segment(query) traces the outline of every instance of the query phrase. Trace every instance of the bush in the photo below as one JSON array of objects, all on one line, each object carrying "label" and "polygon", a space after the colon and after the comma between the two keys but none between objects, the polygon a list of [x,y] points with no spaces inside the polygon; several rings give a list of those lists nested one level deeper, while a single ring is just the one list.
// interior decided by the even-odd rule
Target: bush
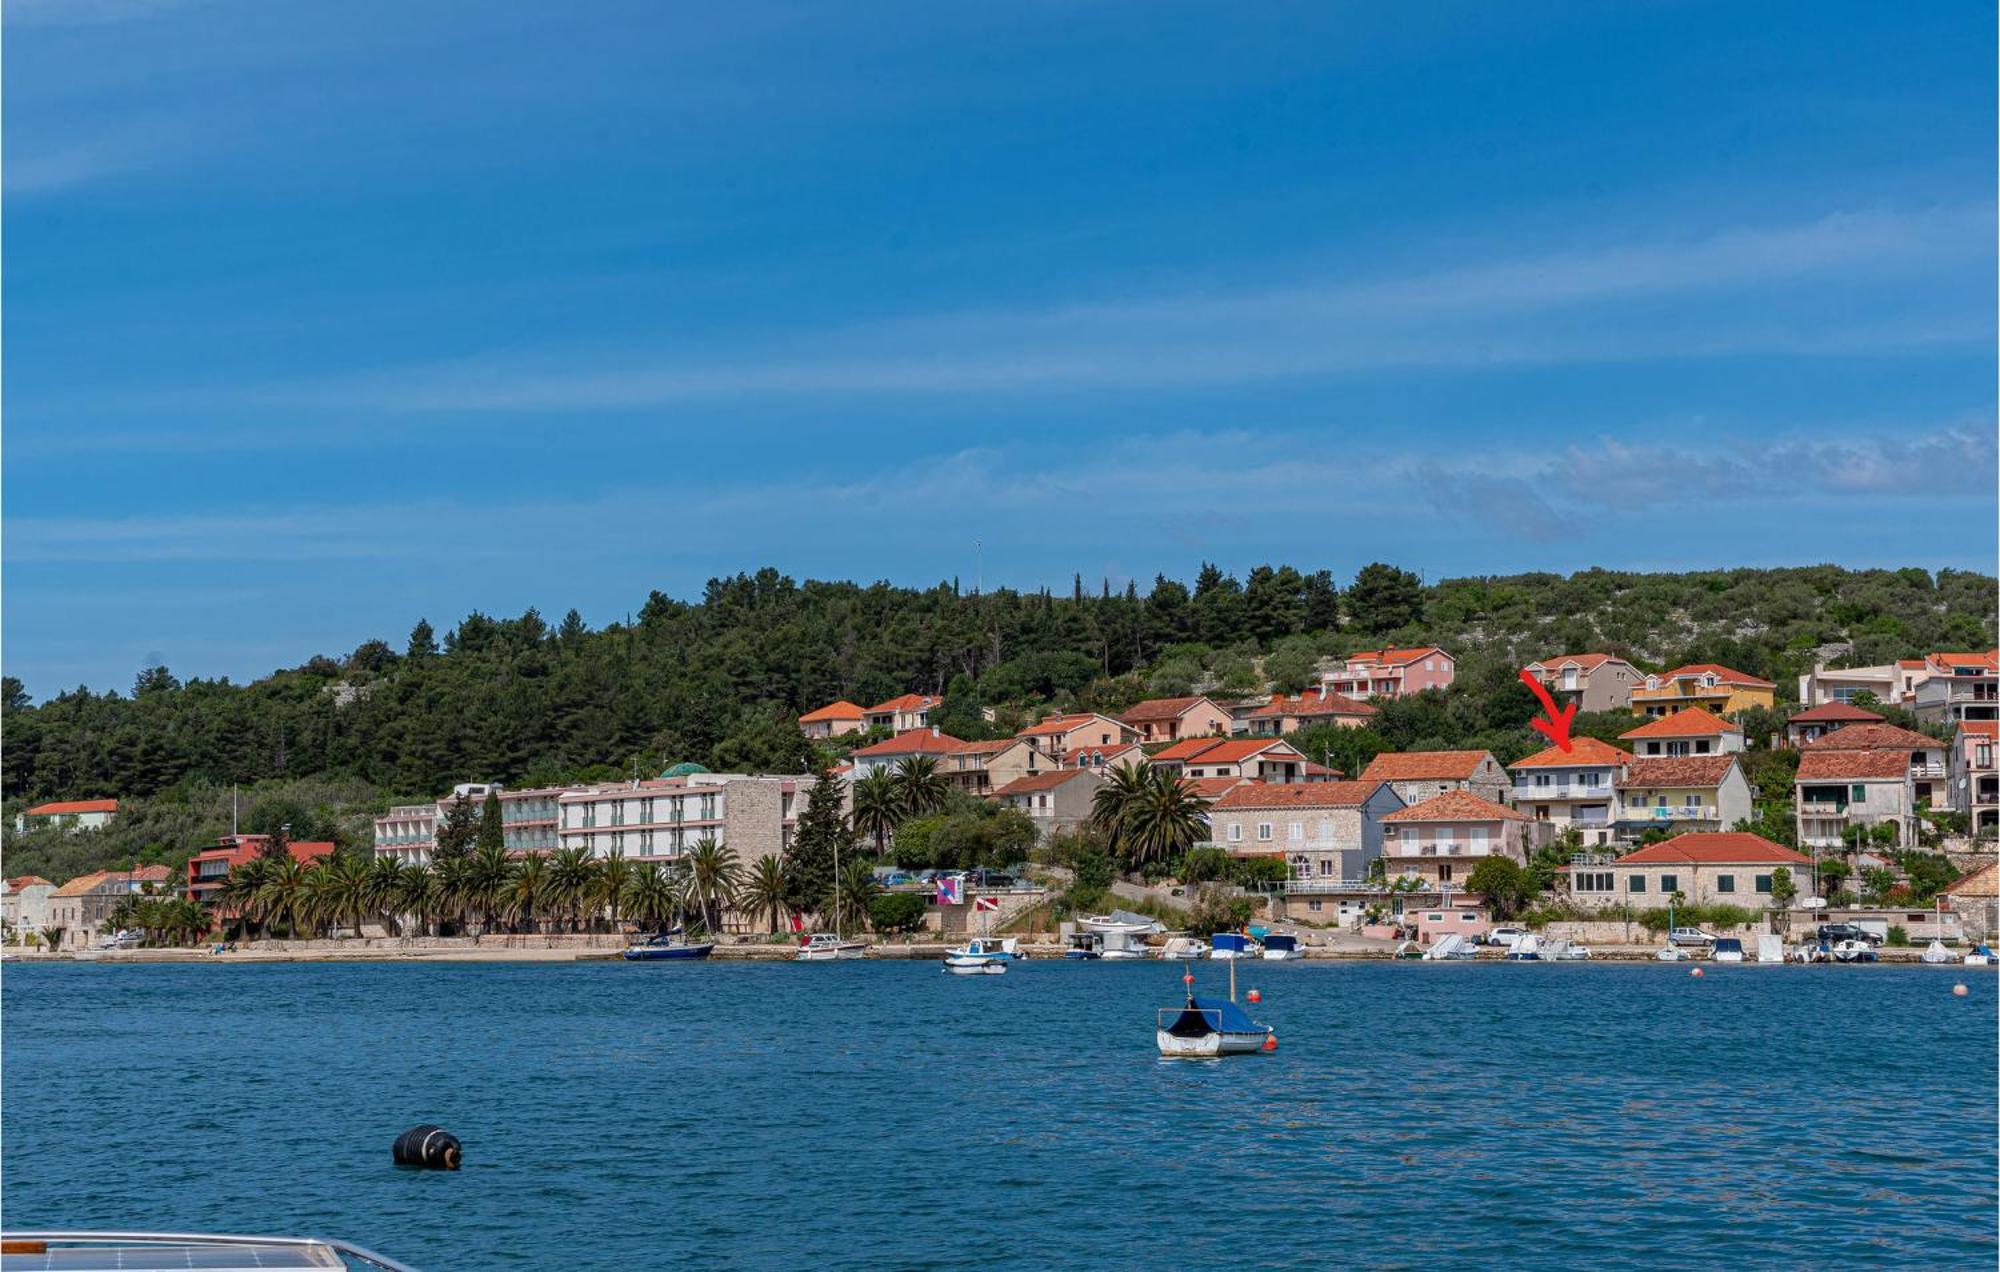
[{"label": "bush", "polygon": [[1231,859],[1227,878],[1239,886],[1252,887],[1262,884],[1282,883],[1290,877],[1290,869],[1284,861],[1267,857]]},{"label": "bush", "polygon": [[1190,931],[1198,935],[1207,936],[1219,931],[1235,930],[1246,924],[1257,909],[1254,899],[1231,894],[1217,884],[1205,884],[1198,889],[1186,923]]},{"label": "bush", "polygon": [[1885,944],[1892,947],[1908,947],[1911,942],[1906,928],[1901,925],[1892,925],[1887,929]]},{"label": "bush", "polygon": [[923,926],[927,904],[923,895],[912,893],[890,893],[873,898],[869,904],[870,925],[876,932],[887,934],[912,932]]},{"label": "bush", "polygon": [[1184,883],[1192,885],[1222,879],[1230,872],[1232,862],[1228,854],[1222,849],[1213,847],[1194,848],[1187,853],[1180,867],[1179,876]]}]

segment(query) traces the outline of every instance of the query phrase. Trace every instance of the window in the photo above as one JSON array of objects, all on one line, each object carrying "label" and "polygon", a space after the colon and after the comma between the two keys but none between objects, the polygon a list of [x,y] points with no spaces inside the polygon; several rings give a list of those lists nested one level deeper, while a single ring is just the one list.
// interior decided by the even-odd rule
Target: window
[{"label": "window", "polygon": [[1636,894],[1646,892],[1646,881],[1644,875],[1633,875],[1628,877],[1628,892]]},{"label": "window", "polygon": [[1573,876],[1572,890],[1576,892],[1597,892],[1608,893],[1615,890],[1614,876],[1609,872],[1583,872]]},{"label": "window", "polygon": [[1753,890],[1760,894],[1769,894],[1772,890],[1772,875],[1766,874],[1753,875]]},{"label": "window", "polygon": [[1322,877],[1329,878],[1338,877],[1338,864],[1336,860],[1329,858],[1322,858],[1319,863],[1319,872]]},{"label": "window", "polygon": [[1308,901],[1308,907],[1309,911],[1317,912],[1322,910],[1323,906],[1322,901],[1318,899],[1313,899]]},{"label": "window", "polygon": [[1448,883],[1453,881],[1453,867],[1449,864],[1441,864],[1439,868],[1439,883]]},{"label": "window", "polygon": [[1864,802],[1866,798],[1866,789],[1864,785],[1860,784],[1852,784],[1850,790],[1850,801],[1857,803]]},{"label": "window", "polygon": [[1257,839],[1261,842],[1270,842],[1273,837],[1273,824],[1260,822],[1257,826]]},{"label": "window", "polygon": [[1660,878],[1660,893],[1665,894],[1670,894],[1679,890],[1677,874],[1663,874]]},{"label": "window", "polygon": [[1304,822],[1294,821],[1289,824],[1288,831],[1288,838],[1295,842],[1304,840]]},{"label": "window", "polygon": [[1708,754],[1711,750],[1711,744],[1708,740],[1703,739],[1695,741],[1694,748],[1695,754]]},{"label": "window", "polygon": [[1717,875],[1716,880],[1716,888],[1719,893],[1734,893],[1736,881],[1734,874],[1729,875]]},{"label": "window", "polygon": [[1242,827],[1241,823],[1233,822],[1228,825],[1228,838],[1229,842],[1241,842],[1242,838]]}]

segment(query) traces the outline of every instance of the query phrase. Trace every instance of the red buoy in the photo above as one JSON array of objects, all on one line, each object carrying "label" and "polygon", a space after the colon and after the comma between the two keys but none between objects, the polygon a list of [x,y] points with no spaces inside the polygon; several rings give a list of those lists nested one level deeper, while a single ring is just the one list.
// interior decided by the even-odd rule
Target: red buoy
[{"label": "red buoy", "polygon": [[1192,985],[1194,981],[1194,977],[1189,973],[1184,975],[1183,980],[1184,984]]},{"label": "red buoy", "polygon": [[1253,988],[1248,991],[1246,996],[1248,1001],[1253,1004],[1261,1002],[1261,993],[1257,989]]},{"label": "red buoy", "polygon": [[1704,974],[1702,969],[1698,967],[1691,969],[1690,976],[1696,978],[1701,978]]},{"label": "red buoy", "polygon": [[1266,1039],[1261,1049],[1266,1052],[1274,1052],[1278,1046],[1277,1040],[1274,1034],[1269,1034]]}]

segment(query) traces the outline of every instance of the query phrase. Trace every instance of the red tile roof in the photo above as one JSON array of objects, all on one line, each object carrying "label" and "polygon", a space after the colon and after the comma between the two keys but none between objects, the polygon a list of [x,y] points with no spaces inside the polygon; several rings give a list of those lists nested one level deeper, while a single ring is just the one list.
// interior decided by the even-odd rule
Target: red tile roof
[{"label": "red tile roof", "polygon": [[130,880],[137,883],[156,883],[165,882],[168,878],[170,873],[167,867],[163,865],[152,865],[135,868],[129,875]]},{"label": "red tile roof", "polygon": [[1516,762],[1508,767],[1513,769],[1547,767],[1572,767],[1598,765],[1611,766],[1629,764],[1635,758],[1632,754],[1595,738],[1579,737],[1572,739],[1572,749],[1566,752],[1556,747],[1551,747]]},{"label": "red tile roof", "polygon": [[1361,652],[1348,655],[1345,661],[1349,664],[1365,662],[1374,665],[1406,665],[1430,655],[1440,655],[1448,658],[1452,657],[1438,647],[1429,646],[1416,648],[1388,649]]},{"label": "red tile roof", "polygon": [[1346,781],[1341,782],[1285,783],[1242,782],[1216,800],[1214,806],[1221,809],[1303,808],[1314,807],[1356,807],[1362,805],[1382,787],[1382,783],[1371,781]]},{"label": "red tile roof", "polygon": [[1801,755],[1797,781],[1892,779],[1905,778],[1909,772],[1908,752],[1893,750],[1838,750],[1834,751],[1807,751]]},{"label": "red tile roof", "polygon": [[90,800],[62,801],[46,803],[27,809],[23,816],[63,815],[102,812],[117,812],[118,799],[94,799]]},{"label": "red tile roof", "polygon": [[1774,683],[1718,664],[1706,663],[1687,665],[1653,675],[1665,684],[1682,678],[1695,678],[1713,674],[1721,684],[1767,688],[1775,688]]},{"label": "red tile roof", "polygon": [[1945,894],[1953,896],[1986,897],[2000,896],[2000,864],[1988,863],[1967,874],[1945,889]]},{"label": "red tile roof", "polygon": [[1210,700],[1203,696],[1186,696],[1146,700],[1136,704],[1118,716],[1122,722],[1130,724],[1177,719],[1196,706]]},{"label": "red tile roof", "polygon": [[1274,694],[1268,703],[1249,713],[1250,717],[1327,716],[1372,716],[1378,709],[1369,704],[1344,695],[1318,690],[1308,690],[1290,699],[1282,694]]},{"label": "red tile roof", "polygon": [[799,717],[800,724],[837,721],[859,721],[865,714],[864,709],[858,705],[846,700],[841,700],[807,713]]},{"label": "red tile roof", "polygon": [[1023,776],[994,791],[995,797],[1027,794],[1049,790],[1089,774],[1087,770],[1073,768],[1052,770],[1041,773]]},{"label": "red tile roof", "polygon": [[1195,778],[1183,777],[1178,780],[1181,787],[1204,799],[1215,800],[1233,790],[1246,785],[1269,785],[1255,782],[1251,779],[1239,777],[1211,777]]},{"label": "red tile roof", "polygon": [[1389,752],[1375,755],[1361,775],[1361,779],[1375,781],[1464,780],[1471,778],[1490,755],[1489,751],[1434,751],[1430,752]]},{"label": "red tile roof", "polygon": [[1739,727],[1699,707],[1689,707],[1649,722],[1619,735],[1622,739],[1673,738],[1743,732]]},{"label": "red tile roof", "polygon": [[37,875],[27,874],[6,879],[7,886],[16,892],[31,886],[52,886],[51,881]]},{"label": "red tile roof", "polygon": [[1517,821],[1524,822],[1531,820],[1530,816],[1463,791],[1449,791],[1387,815],[1382,820],[1387,823]]},{"label": "red tile roof", "polygon": [[1636,850],[1618,859],[1616,865],[1688,864],[1693,865],[1793,865],[1810,864],[1809,857],[1749,832],[1690,832]]},{"label": "red tile roof", "polygon": [[1116,724],[1108,718],[1086,712],[1052,716],[1019,731],[1017,737],[1055,736],[1066,734],[1100,719]]},{"label": "red tile roof", "polygon": [[1830,702],[1820,706],[1798,712],[1790,717],[1788,723],[1873,722],[1879,722],[1885,718],[1880,715],[1842,702]]},{"label": "red tile roof", "polygon": [[1957,726],[1959,734],[2000,739],[2000,720],[1970,721],[1960,721]]},{"label": "red tile roof", "polygon": [[996,755],[1018,745],[1030,745],[1017,738],[1004,738],[1002,739],[960,742],[952,752],[956,754],[973,754]]},{"label": "red tile roof", "polygon": [[1241,763],[1269,751],[1278,750],[1303,760],[1290,745],[1277,738],[1241,738],[1235,739],[1203,738],[1185,740],[1151,756],[1151,762],[1176,762],[1187,764]]},{"label": "red tile roof", "polygon": [[931,754],[938,755],[954,752],[965,744],[960,739],[928,729],[917,729],[900,733],[891,738],[854,750],[850,757],[871,757],[889,755]]},{"label": "red tile roof", "polygon": [[1801,747],[1803,753],[1838,751],[1895,751],[1905,753],[1918,750],[1943,749],[1947,744],[1930,736],[1887,723],[1864,723],[1849,725],[1835,730]]},{"label": "red tile roof", "polygon": [[940,704],[942,699],[936,696],[907,693],[867,709],[870,714],[897,711],[910,711],[923,710]]},{"label": "red tile roof", "polygon": [[1945,669],[1972,668],[1991,670],[2000,670],[2000,650],[1975,653],[1950,653],[1940,652],[1927,655],[1926,662],[1936,667]]},{"label": "red tile roof", "polygon": [[1734,754],[1635,759],[1628,768],[1626,777],[1616,783],[1620,789],[1652,789],[1678,787],[1707,787],[1720,785],[1736,762]]}]

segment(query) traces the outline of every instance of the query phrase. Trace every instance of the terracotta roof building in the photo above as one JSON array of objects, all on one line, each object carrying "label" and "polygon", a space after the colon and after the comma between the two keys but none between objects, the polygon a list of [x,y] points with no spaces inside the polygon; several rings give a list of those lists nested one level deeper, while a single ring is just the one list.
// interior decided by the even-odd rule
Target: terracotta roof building
[{"label": "terracotta roof building", "polygon": [[1245,732],[1259,736],[1282,736],[1312,724],[1331,723],[1345,727],[1360,727],[1378,711],[1366,702],[1322,689],[1314,689],[1292,696],[1277,693],[1266,703],[1247,712],[1242,718]]},{"label": "terracotta roof building", "polygon": [[1227,734],[1232,726],[1230,713],[1211,699],[1199,695],[1145,700],[1120,714],[1120,721],[1138,731],[1140,741],[1147,743],[1169,742],[1188,737]]},{"label": "terracotta roof building", "polygon": [[1928,735],[1883,722],[1850,724],[1828,733],[1802,747],[1802,755],[1841,751],[1872,751],[1893,753],[1904,758],[1909,770],[1912,799],[1938,809],[1949,805],[1949,776],[1950,744]]},{"label": "terracotta roof building", "polygon": [[1752,707],[1773,707],[1775,700],[1775,683],[1718,664],[1703,663],[1688,665],[1649,675],[1632,690],[1632,708],[1641,714],[1660,716],[1688,707],[1699,707],[1720,715],[1726,715]]},{"label": "terracotta roof building", "polygon": [[1609,845],[1615,833],[1616,787],[1634,758],[1630,753],[1595,738],[1577,736],[1568,752],[1553,746],[1512,764],[1514,806],[1558,830],[1575,829],[1586,845]]},{"label": "terracotta roof building", "polygon": [[98,829],[108,824],[118,813],[117,799],[87,799],[48,802],[32,807],[17,815],[15,825],[17,833],[42,829],[56,829],[71,831]]},{"label": "terracotta roof building", "polygon": [[1841,727],[1856,723],[1877,723],[1884,719],[1878,714],[1837,700],[1794,713],[1787,721],[1785,735],[1788,745],[1796,747],[1809,743]]},{"label": "terracotta roof building", "polygon": [[1524,670],[1546,688],[1559,701],[1576,701],[1579,711],[1588,712],[1630,709],[1634,685],[1643,682],[1643,675],[1626,659],[1605,652],[1563,655],[1529,664]]},{"label": "terracotta roof building", "polygon": [[807,737],[819,739],[859,732],[865,727],[865,709],[844,699],[799,716],[800,729]]},{"label": "terracotta roof building", "polygon": [[1284,859],[1294,885],[1302,887],[1322,882],[1357,881],[1367,876],[1369,864],[1381,856],[1384,837],[1383,818],[1403,806],[1401,801],[1386,783],[1357,781],[1277,784],[1241,783],[1214,801],[1208,813],[1211,841],[1236,856]]},{"label": "terracotta roof building", "polygon": [[1696,904],[1736,904],[1754,912],[1774,905],[1778,870],[1784,869],[1792,875],[1795,895],[1802,896],[1809,890],[1811,858],[1749,832],[1690,832],[1636,850],[1607,863],[1574,866],[1568,871],[1573,902],[1586,907],[1626,904],[1642,909],[1664,909],[1677,894]]},{"label": "terracotta roof building", "polygon": [[1360,775],[1363,780],[1388,781],[1406,804],[1417,804],[1449,791],[1463,790],[1494,802],[1503,802],[1510,785],[1505,771],[1489,751],[1436,751],[1432,752],[1386,752],[1375,756]]},{"label": "terracotta roof building", "polygon": [[1525,814],[1462,790],[1452,790],[1387,815],[1383,820],[1390,836],[1385,847],[1385,859],[1390,876],[1421,881],[1427,888],[1461,890],[1481,859],[1499,855],[1521,863],[1527,859],[1527,828],[1532,819]]},{"label": "terracotta roof building", "polygon": [[1635,758],[1655,758],[1740,752],[1745,749],[1745,736],[1740,728],[1702,708],[1688,708],[1651,720],[1620,735],[1621,739],[1632,743]]},{"label": "terracotta roof building", "polygon": [[1090,818],[1095,794],[1105,781],[1095,770],[1071,768],[1053,770],[1019,778],[994,792],[996,801],[1028,815],[1042,838],[1079,828]]},{"label": "terracotta roof building", "polygon": [[1618,799],[1617,822],[1620,838],[1637,838],[1649,829],[1680,830],[1724,830],[1753,815],[1753,796],[1735,753],[1634,759],[1617,785]]},{"label": "terracotta roof building", "polygon": [[1322,675],[1322,691],[1356,699],[1372,697],[1397,698],[1431,689],[1447,689],[1455,677],[1455,658],[1438,647],[1421,647],[1367,651],[1350,655]]},{"label": "terracotta roof building", "polygon": [[931,724],[930,714],[942,704],[941,696],[907,693],[866,709],[863,718],[864,728],[885,728],[897,734],[928,728]]},{"label": "terracotta roof building", "polygon": [[[1897,750],[1825,750],[1825,740],[1801,753],[1795,786],[1798,843],[1813,848],[1843,847],[1851,830],[1866,829],[1872,837],[1876,826],[1892,826],[1896,846],[1914,845],[1916,837],[1916,799],[1909,752]],[[1850,726],[1854,728],[1875,728],[1881,726]]]},{"label": "terracotta roof building", "polygon": [[1107,716],[1095,713],[1073,713],[1049,717],[1019,731],[1017,736],[1031,741],[1059,762],[1070,749],[1081,746],[1106,746],[1137,742],[1141,734],[1138,729]]}]

